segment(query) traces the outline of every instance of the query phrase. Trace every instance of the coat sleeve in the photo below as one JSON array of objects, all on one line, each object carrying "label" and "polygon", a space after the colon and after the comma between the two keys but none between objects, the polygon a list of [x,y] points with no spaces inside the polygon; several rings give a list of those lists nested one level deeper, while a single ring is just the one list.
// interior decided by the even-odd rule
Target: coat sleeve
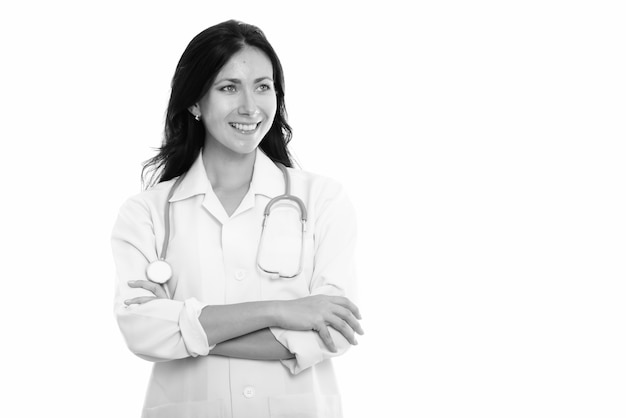
[{"label": "coat sleeve", "polygon": [[128,200],[121,208],[113,229],[111,243],[116,269],[116,280],[114,304],[114,311],[119,327],[130,350],[140,357],[150,361],[163,361],[208,354],[210,349],[206,335],[198,320],[200,312],[204,306],[196,299],[179,300],[159,299],[142,304],[124,305],[125,300],[140,296],[154,296],[151,292],[144,289],[130,287],[127,283],[132,280],[147,280],[145,270],[149,262],[157,259],[157,247],[152,213],[148,204],[138,197]]},{"label": "coat sleeve", "polygon": [[[356,296],[355,283],[354,255],[356,239],[356,221],[353,207],[344,189],[335,184],[334,190],[327,199],[322,199],[314,229],[315,248],[313,276],[311,281],[310,294],[315,295],[322,294],[336,296],[344,296],[354,301]],[[317,332],[313,331],[296,331],[277,328],[270,328],[276,339],[295,355],[294,359],[282,360],[283,365],[288,368],[292,374],[296,374],[324,360],[345,353],[351,345],[342,334],[333,328],[328,327],[337,349],[335,353],[329,351]]]}]

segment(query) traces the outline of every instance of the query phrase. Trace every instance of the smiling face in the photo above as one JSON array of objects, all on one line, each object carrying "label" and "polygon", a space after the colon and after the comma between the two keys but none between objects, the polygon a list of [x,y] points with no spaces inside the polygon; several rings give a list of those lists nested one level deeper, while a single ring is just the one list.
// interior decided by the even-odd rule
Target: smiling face
[{"label": "smiling face", "polygon": [[277,107],[277,102],[273,79],[273,68],[269,59],[261,50],[247,46],[232,56],[220,71],[206,94],[193,106],[188,109],[193,115],[200,115],[206,131],[205,142],[205,149],[209,149],[213,152],[248,154],[255,150],[272,125]]}]

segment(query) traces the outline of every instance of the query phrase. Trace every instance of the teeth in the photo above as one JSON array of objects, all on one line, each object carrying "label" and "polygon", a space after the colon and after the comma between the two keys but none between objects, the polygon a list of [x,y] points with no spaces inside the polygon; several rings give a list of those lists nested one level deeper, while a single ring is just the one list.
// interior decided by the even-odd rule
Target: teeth
[{"label": "teeth", "polygon": [[255,129],[256,128],[258,124],[247,124],[233,123],[230,125],[239,130],[246,131],[251,131]]}]

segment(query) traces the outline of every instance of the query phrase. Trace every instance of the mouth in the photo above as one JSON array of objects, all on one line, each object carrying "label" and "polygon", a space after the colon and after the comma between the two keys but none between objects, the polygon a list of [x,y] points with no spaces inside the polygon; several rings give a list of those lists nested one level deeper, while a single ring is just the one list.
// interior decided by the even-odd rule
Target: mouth
[{"label": "mouth", "polygon": [[229,123],[229,125],[239,132],[244,134],[248,134],[253,133],[257,130],[261,123],[261,120],[260,122],[254,123]]}]

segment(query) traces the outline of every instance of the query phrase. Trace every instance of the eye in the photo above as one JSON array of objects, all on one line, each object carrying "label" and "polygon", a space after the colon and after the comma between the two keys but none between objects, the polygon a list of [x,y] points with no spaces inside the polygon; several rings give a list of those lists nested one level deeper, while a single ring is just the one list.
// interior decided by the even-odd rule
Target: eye
[{"label": "eye", "polygon": [[228,93],[232,93],[236,92],[236,86],[233,84],[228,84],[230,85],[226,85],[218,89],[221,91]]},{"label": "eye", "polygon": [[267,91],[271,91],[273,88],[274,87],[270,84],[265,83],[261,84],[257,87],[257,90],[263,92]]}]

